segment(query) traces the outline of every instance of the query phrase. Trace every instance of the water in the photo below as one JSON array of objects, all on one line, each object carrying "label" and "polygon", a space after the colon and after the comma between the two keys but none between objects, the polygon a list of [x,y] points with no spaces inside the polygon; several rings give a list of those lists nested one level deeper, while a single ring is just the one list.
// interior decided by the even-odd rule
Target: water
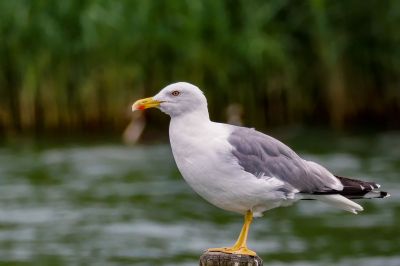
[{"label": "water", "polygon": [[[197,265],[198,258],[205,248],[232,245],[241,229],[242,217],[213,207],[193,193],[180,176],[175,166],[168,144],[128,147],[113,143],[91,144],[78,144],[57,144],[45,145],[19,144],[7,145],[0,148],[0,265]],[[338,174],[362,177],[367,180],[376,180],[391,193],[392,197],[382,200],[366,200],[362,202],[366,210],[358,216],[330,208],[322,203],[307,201],[288,208],[275,209],[253,223],[250,234],[249,244],[265,261],[265,265],[281,266],[328,265],[373,265],[400,266],[400,205],[399,201],[400,183],[400,133],[386,133],[364,136],[336,136],[319,133],[315,134],[301,133],[283,137],[305,157],[320,162]]]}]

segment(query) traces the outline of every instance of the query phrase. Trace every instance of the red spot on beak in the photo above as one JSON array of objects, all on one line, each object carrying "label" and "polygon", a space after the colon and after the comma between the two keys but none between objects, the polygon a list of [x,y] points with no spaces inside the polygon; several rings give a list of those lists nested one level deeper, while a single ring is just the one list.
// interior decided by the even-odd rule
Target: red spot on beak
[{"label": "red spot on beak", "polygon": [[139,110],[144,110],[145,108],[145,106],[143,105],[138,105],[137,108]]}]

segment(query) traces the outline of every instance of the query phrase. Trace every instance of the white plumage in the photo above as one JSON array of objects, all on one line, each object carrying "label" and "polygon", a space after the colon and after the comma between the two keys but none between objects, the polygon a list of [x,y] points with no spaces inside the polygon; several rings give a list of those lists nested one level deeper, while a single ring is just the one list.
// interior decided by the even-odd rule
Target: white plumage
[{"label": "white plumage", "polygon": [[[354,213],[364,209],[359,205],[348,198],[360,198],[366,194],[378,197],[386,197],[387,193],[374,190],[379,187],[374,183],[339,177],[335,176],[322,166],[314,162],[304,160],[284,144],[273,138],[252,129],[225,124],[212,122],[209,117],[206,99],[200,89],[190,83],[180,82],[166,87],[153,97],[137,101],[133,106],[133,110],[156,107],[171,116],[169,134],[172,151],[177,165],[183,177],[193,190],[209,202],[225,210],[246,214],[246,222],[241,234],[247,236],[248,226],[252,216],[261,216],[264,211],[281,206],[287,206],[301,199],[312,199],[319,200],[338,208]],[[249,252],[244,241],[240,236],[238,242],[231,248],[221,249],[224,253]]]},{"label": "white plumage", "polygon": [[247,172],[238,164],[237,160],[232,154],[233,147],[227,140],[233,128],[227,125],[212,122],[195,112],[193,112],[181,117],[172,117],[170,125],[170,141],[173,154],[178,167],[183,177],[193,190],[209,202],[223,209],[240,213],[245,214],[247,210],[253,210],[255,216],[259,216],[265,210],[280,206],[284,202],[292,202],[296,200],[293,193],[291,198],[286,197],[283,192],[275,191],[285,183],[273,177],[269,178],[255,178],[252,174]]}]

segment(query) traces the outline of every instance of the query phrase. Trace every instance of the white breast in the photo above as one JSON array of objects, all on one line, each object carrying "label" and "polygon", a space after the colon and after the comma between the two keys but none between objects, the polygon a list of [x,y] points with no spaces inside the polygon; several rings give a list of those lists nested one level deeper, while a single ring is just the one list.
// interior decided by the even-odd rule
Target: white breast
[{"label": "white breast", "polygon": [[224,169],[223,165],[233,159],[229,152],[231,148],[227,141],[227,137],[230,133],[228,129],[220,126],[219,124],[208,121],[207,125],[201,126],[192,126],[190,122],[184,123],[178,120],[172,120],[170,127],[170,140],[173,154],[178,167],[186,181],[197,191],[207,186],[207,192],[210,188],[210,183],[218,182],[217,175],[230,173]]},{"label": "white breast", "polygon": [[170,140],[173,154],[177,165],[185,181],[202,197],[213,204],[223,209],[241,213],[245,213],[247,210],[252,209],[256,206],[261,205],[265,208],[265,203],[271,200],[276,202],[277,195],[273,188],[279,185],[275,182],[269,182],[264,179],[257,179],[251,174],[244,171],[237,162],[237,160],[231,153],[232,147],[227,140],[231,132],[232,128],[228,125],[201,120],[196,122],[195,117],[180,119],[175,118],[171,120],[170,129]]}]

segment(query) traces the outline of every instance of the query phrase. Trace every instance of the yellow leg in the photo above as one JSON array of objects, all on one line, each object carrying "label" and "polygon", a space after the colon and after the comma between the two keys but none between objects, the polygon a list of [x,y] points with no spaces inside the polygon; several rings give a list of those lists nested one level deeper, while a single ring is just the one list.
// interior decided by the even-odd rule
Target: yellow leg
[{"label": "yellow leg", "polygon": [[210,251],[214,251],[227,253],[234,254],[241,254],[245,255],[256,256],[255,252],[247,248],[247,243],[246,245],[249,228],[253,218],[253,214],[251,211],[247,211],[245,217],[244,223],[242,229],[238,238],[236,242],[232,247],[218,248],[212,248],[207,250]]}]

